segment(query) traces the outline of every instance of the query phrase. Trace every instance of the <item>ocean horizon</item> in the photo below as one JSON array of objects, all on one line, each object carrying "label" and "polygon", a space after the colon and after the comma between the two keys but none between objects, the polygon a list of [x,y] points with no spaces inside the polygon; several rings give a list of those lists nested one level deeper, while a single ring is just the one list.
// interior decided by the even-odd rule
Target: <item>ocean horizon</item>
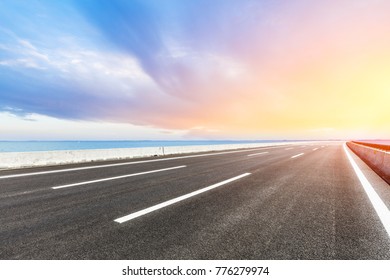
[{"label": "ocean horizon", "polygon": [[69,140],[67,141],[0,141],[0,153],[9,152],[23,152],[46,151],[71,150],[107,149],[128,148],[157,147],[180,146],[207,145],[233,144],[256,143],[277,143],[290,141],[294,140],[123,140],[105,141]]}]

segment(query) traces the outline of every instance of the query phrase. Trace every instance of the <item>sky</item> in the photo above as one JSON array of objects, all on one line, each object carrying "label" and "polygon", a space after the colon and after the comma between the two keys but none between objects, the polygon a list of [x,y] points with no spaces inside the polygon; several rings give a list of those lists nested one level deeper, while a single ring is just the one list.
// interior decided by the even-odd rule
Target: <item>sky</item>
[{"label": "sky", "polygon": [[105,140],[276,139],[390,139],[390,1],[378,0],[312,1],[306,0],[144,0],[140,1],[70,0],[59,1],[43,0],[0,0],[0,140]]}]

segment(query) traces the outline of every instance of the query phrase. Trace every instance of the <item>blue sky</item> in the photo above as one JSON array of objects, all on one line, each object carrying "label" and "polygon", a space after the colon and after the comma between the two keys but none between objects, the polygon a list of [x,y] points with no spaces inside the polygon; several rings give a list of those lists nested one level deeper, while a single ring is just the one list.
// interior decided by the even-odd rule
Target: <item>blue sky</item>
[{"label": "blue sky", "polygon": [[[1,0],[0,6],[0,140],[57,139],[247,139],[359,137],[390,137],[385,125],[389,110],[383,106],[389,95],[386,80],[389,41],[388,34],[390,4],[383,1],[347,1],[337,4],[308,1],[232,0],[178,0],[112,1],[94,0],[36,1]],[[360,116],[359,112],[369,109],[370,114]],[[351,95],[356,102],[350,102]]]}]

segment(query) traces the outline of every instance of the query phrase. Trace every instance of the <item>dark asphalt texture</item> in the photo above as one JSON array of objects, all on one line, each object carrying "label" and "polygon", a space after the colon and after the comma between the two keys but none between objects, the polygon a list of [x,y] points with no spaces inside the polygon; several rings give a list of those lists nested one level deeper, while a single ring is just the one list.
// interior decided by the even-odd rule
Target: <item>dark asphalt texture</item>
[{"label": "dark asphalt texture", "polygon": [[[158,161],[153,158],[144,163],[11,178],[1,178],[7,175],[100,165],[108,162],[0,171],[0,254],[0,259],[390,259],[390,238],[378,217],[344,151],[342,142],[320,142],[312,144],[271,147],[222,154]],[[113,221],[118,218],[240,175],[250,171],[248,176],[127,222],[120,224]],[[350,152],[385,204],[390,208],[390,187],[355,155]],[[187,165],[183,168],[55,190],[50,187],[172,167]],[[248,155],[261,152],[269,153],[249,157]],[[136,162],[140,160],[109,162],[110,163]],[[300,153],[305,154],[295,158],[290,158]]]}]

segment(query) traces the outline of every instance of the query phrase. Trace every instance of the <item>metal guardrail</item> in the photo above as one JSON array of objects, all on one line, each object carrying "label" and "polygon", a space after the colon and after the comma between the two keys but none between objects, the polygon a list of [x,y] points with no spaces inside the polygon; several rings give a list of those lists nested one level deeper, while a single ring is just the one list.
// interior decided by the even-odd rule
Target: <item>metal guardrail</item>
[{"label": "metal guardrail", "polygon": [[390,146],[388,145],[369,143],[357,141],[353,141],[351,142],[347,142],[347,146],[368,165],[372,169],[380,176],[390,185]]},{"label": "metal guardrail", "polygon": [[359,144],[361,145],[370,147],[386,151],[390,151],[390,145],[380,144],[371,143],[356,141],[351,141],[352,143]]}]

